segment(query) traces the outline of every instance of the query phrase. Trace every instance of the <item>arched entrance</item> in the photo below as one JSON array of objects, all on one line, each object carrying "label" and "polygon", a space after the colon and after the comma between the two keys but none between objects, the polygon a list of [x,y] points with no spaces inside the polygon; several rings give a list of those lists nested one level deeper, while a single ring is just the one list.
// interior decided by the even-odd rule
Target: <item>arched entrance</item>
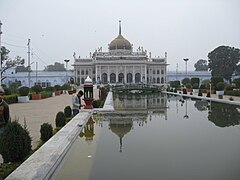
[{"label": "arched entrance", "polygon": [[118,82],[120,83],[124,83],[124,74],[122,73],[121,72],[118,76]]},{"label": "arched entrance", "polygon": [[107,75],[108,74],[104,73],[103,72],[102,76],[101,80],[102,78],[102,83],[105,84],[107,84]]},{"label": "arched entrance", "polygon": [[127,75],[127,83],[132,83],[133,82],[132,75],[133,74],[129,73]]},{"label": "arched entrance", "polygon": [[110,83],[116,83],[116,74],[115,73],[111,73],[110,76]]},{"label": "arched entrance", "polygon": [[137,83],[141,82],[141,74],[140,73],[136,73],[135,76],[135,83]]}]

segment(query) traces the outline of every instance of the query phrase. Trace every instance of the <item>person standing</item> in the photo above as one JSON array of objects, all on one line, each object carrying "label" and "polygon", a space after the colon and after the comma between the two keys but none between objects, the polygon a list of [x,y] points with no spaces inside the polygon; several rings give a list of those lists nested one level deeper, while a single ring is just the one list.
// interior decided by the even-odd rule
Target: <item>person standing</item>
[{"label": "person standing", "polygon": [[4,132],[2,131],[4,131],[5,127],[10,120],[10,116],[9,107],[7,103],[3,100],[3,96],[5,92],[3,88],[0,85],[0,134]]},{"label": "person standing", "polygon": [[81,97],[83,96],[83,92],[81,89],[78,93],[73,95],[72,98],[72,106],[73,116],[76,116],[79,112],[79,111],[83,105],[81,103]]}]

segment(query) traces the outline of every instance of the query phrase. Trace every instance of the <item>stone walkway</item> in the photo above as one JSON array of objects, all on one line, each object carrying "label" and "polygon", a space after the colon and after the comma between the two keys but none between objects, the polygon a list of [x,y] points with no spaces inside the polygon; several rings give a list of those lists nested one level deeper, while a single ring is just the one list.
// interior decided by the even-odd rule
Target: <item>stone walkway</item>
[{"label": "stone walkway", "polygon": [[32,100],[31,99],[29,103],[21,103],[11,104],[9,105],[11,118],[12,121],[16,119],[18,119],[19,123],[23,125],[24,125],[24,118],[26,121],[27,129],[28,129],[32,138],[32,148],[36,147],[40,138],[40,128],[43,123],[50,123],[55,129],[55,120],[56,114],[60,111],[64,111],[65,106],[72,106],[71,103],[71,98],[72,96],[67,94],[63,94],[61,95],[48,98],[40,100]]}]

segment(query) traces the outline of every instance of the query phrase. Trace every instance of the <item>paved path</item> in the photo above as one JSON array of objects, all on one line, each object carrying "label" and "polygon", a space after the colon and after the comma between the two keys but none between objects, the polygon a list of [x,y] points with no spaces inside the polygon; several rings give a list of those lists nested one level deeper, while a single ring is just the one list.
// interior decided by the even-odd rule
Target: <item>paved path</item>
[{"label": "paved path", "polygon": [[67,94],[63,94],[61,95],[48,98],[40,100],[32,100],[31,99],[29,103],[18,103],[9,105],[11,118],[13,120],[15,119],[19,119],[19,121],[23,126],[24,124],[24,119],[26,120],[27,128],[29,131],[32,138],[32,148],[36,147],[40,138],[40,128],[43,123],[47,122],[51,124],[52,124],[53,128],[55,128],[55,120],[56,114],[60,111],[64,111],[65,106],[72,106],[71,103],[71,98],[72,96]]},{"label": "paved path", "polygon": [[[11,118],[13,120],[17,118],[22,125],[24,125],[24,119],[26,120],[27,128],[29,131],[32,138],[32,148],[36,147],[40,138],[40,129],[42,124],[44,123],[48,123],[52,124],[53,128],[55,128],[55,122],[56,114],[60,111],[64,111],[65,106],[69,106],[72,107],[72,95],[66,94],[61,94],[60,96],[56,96],[40,100],[32,100],[31,99],[29,103],[18,103],[9,105]],[[98,89],[94,89],[94,99],[98,99],[99,92]],[[82,102],[84,102],[83,99]]]}]

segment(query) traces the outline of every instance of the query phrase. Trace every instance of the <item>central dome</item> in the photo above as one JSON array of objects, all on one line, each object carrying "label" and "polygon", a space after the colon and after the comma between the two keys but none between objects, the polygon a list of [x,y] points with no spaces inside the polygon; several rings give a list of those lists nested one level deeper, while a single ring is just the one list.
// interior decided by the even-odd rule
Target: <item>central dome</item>
[{"label": "central dome", "polygon": [[114,40],[113,39],[109,45],[109,50],[132,50],[132,46],[130,42],[121,35],[121,21],[119,21],[119,34]]}]

